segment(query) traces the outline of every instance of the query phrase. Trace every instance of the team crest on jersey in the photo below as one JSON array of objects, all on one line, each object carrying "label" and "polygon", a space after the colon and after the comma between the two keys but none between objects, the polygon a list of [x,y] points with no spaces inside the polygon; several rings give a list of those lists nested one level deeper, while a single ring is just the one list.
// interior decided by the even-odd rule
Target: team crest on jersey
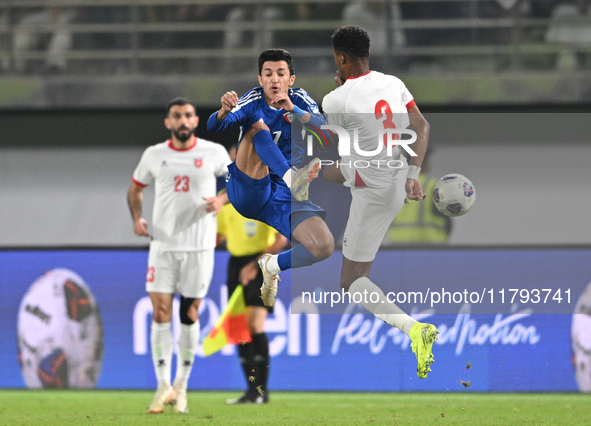
[{"label": "team crest on jersey", "polygon": [[196,159],[195,158],[194,163],[197,168],[200,168],[202,166],[203,162],[203,160],[201,159]]},{"label": "team crest on jersey", "polygon": [[290,124],[292,124],[292,113],[288,112],[287,112],[283,114],[283,118]]}]

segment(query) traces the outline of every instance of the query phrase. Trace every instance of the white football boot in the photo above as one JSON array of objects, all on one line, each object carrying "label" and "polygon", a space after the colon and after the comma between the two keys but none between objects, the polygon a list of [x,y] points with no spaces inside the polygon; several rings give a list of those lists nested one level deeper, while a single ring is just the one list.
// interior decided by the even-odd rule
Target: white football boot
[{"label": "white football boot", "polygon": [[320,158],[313,158],[308,165],[296,171],[295,175],[292,181],[291,190],[293,198],[299,201],[304,201],[309,199],[309,186],[311,181],[317,177],[321,167]]},{"label": "white football boot", "polygon": [[262,271],[263,275],[263,284],[261,288],[261,297],[265,306],[272,307],[275,303],[278,288],[279,274],[274,275],[267,271],[266,265],[272,254],[265,254],[259,259],[258,263]]},{"label": "white football boot", "polygon": [[148,409],[147,413],[154,414],[163,413],[165,409],[166,405],[170,405],[175,398],[176,397],[176,393],[173,387],[171,386],[161,389],[157,389],[153,400]]}]

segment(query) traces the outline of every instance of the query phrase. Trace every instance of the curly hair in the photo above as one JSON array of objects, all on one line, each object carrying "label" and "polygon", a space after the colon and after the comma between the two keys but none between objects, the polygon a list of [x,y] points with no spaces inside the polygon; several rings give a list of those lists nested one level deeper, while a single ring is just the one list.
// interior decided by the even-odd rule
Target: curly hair
[{"label": "curly hair", "polygon": [[268,61],[275,62],[284,61],[287,63],[290,74],[290,76],[294,74],[293,60],[291,54],[287,51],[283,49],[268,49],[261,53],[258,59],[259,75],[261,75],[262,71],[263,64]]},{"label": "curly hair", "polygon": [[358,26],[344,26],[335,30],[331,37],[333,43],[333,47],[336,52],[358,58],[365,58],[369,57],[370,42],[370,38],[367,32]]}]

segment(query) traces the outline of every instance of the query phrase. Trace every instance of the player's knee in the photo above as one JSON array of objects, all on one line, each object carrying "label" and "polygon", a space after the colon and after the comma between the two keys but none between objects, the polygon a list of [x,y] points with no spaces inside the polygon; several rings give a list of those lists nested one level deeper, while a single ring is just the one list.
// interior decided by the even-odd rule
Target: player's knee
[{"label": "player's knee", "polygon": [[180,300],[179,315],[181,323],[187,325],[192,325],[197,321],[198,317],[198,304],[195,303],[196,299],[192,298],[185,297],[181,295]]},{"label": "player's knee", "polygon": [[324,260],[331,256],[334,250],[334,239],[331,233],[327,233],[317,238],[317,239],[312,250],[310,250],[313,256],[320,261]]},{"label": "player's knee", "polygon": [[171,321],[172,317],[172,308],[167,306],[163,304],[161,305],[157,305],[153,307],[153,318],[154,322],[159,323],[167,323]]},{"label": "player's knee", "polygon": [[253,137],[259,132],[263,130],[270,131],[267,125],[262,122],[258,121],[257,121],[250,126],[245,135],[244,139],[248,140],[252,140]]}]

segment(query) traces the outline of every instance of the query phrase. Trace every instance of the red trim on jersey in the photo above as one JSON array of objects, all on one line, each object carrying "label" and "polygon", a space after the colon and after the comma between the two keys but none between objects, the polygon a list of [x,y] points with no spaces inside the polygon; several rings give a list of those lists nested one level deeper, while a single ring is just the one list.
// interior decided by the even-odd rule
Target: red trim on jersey
[{"label": "red trim on jersey", "polygon": [[132,181],[137,185],[142,187],[146,187],[149,185],[145,184],[144,184],[138,181],[134,178],[132,176]]},{"label": "red trim on jersey", "polygon": [[358,172],[358,170],[356,170],[355,173],[355,187],[363,187],[367,186],[366,184],[360,176]]},{"label": "red trim on jersey", "polygon": [[351,79],[356,79],[364,76],[367,75],[372,72],[371,70],[367,72],[358,76],[353,76],[348,78],[348,80]]},{"label": "red trim on jersey", "polygon": [[415,101],[413,100],[415,99],[411,100],[408,104],[407,102],[406,107],[407,111],[412,108],[412,107],[416,105]]},{"label": "red trim on jersey", "polygon": [[175,151],[185,151],[189,150],[193,148],[197,145],[197,137],[194,137],[194,141],[192,145],[190,147],[182,148],[175,148],[172,143],[172,139],[169,139],[168,142],[168,147]]}]

